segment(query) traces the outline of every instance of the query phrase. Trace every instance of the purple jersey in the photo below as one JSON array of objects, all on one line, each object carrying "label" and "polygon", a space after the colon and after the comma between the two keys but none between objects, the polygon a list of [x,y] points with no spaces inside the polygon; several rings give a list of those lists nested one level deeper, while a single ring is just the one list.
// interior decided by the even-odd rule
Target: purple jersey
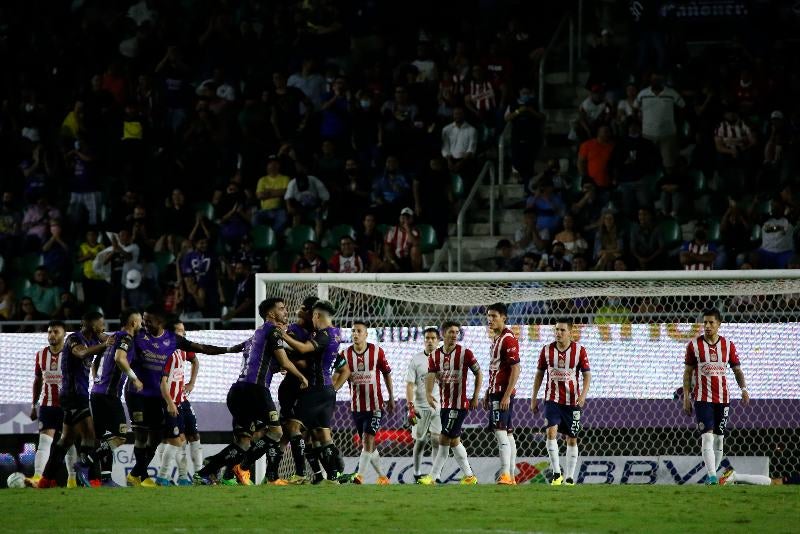
[{"label": "purple jersey", "polygon": [[98,357],[101,359],[92,389],[92,394],[103,394],[120,396],[122,391],[125,377],[115,361],[115,356],[118,349],[127,352],[127,360],[129,364],[132,362],[135,352],[134,342],[132,336],[124,331],[119,331],[112,334],[114,341],[113,345],[107,348],[103,354]]},{"label": "purple jersey", "polygon": [[340,328],[332,326],[318,331],[312,337],[310,341],[314,344],[315,349],[309,359],[309,371],[306,375],[309,382],[309,389],[322,389],[323,387],[332,385],[332,368],[339,354],[340,336]]},{"label": "purple jersey", "polygon": [[238,382],[251,383],[267,387],[267,377],[271,375],[270,370],[275,351],[284,348],[280,330],[271,322],[266,322],[257,329],[252,337],[246,341],[243,350],[243,363]]},{"label": "purple jersey", "polygon": [[[312,334],[298,323],[293,323],[288,326],[287,332],[290,336],[299,341],[304,342],[309,340]],[[272,362],[267,379],[267,386],[270,386],[273,375],[280,372],[281,368],[277,361]],[[283,381],[293,385],[295,385],[299,391],[300,382],[294,375],[287,373]],[[287,346],[285,349],[288,355],[292,361],[295,361],[291,348]],[[305,374],[308,369],[304,368],[299,370]]]},{"label": "purple jersey", "polygon": [[187,341],[173,332],[165,330],[160,337],[151,336],[142,328],[134,339],[135,345],[135,355],[130,365],[143,385],[142,391],[136,392],[129,386],[129,392],[148,397],[161,397],[160,385],[164,366],[176,349],[192,350]]},{"label": "purple jersey", "polygon": [[82,359],[75,356],[73,353],[74,348],[83,345],[87,347],[93,347],[100,343],[99,339],[85,337],[81,330],[68,335],[65,341],[65,353],[66,357],[61,357],[61,366],[62,380],[59,392],[59,398],[70,395],[75,395],[85,397],[89,397],[89,380],[91,367],[93,358],[88,356]]},{"label": "purple jersey", "polygon": [[194,277],[198,286],[205,288],[212,288],[216,283],[216,272],[214,266],[215,259],[210,255],[197,251],[193,251],[186,254],[181,262],[181,271],[184,276]]}]

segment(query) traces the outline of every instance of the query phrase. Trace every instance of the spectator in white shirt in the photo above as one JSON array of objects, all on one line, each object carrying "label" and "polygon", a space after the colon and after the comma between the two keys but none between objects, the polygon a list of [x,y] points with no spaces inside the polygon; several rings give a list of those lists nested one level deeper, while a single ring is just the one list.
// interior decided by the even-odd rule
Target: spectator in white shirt
[{"label": "spectator in white shirt", "polygon": [[327,210],[327,204],[330,198],[330,194],[323,182],[316,177],[308,175],[303,164],[297,163],[297,175],[288,184],[284,198],[286,202],[287,211],[292,218],[292,226],[314,222],[316,234],[321,236],[323,223]]},{"label": "spectator in white shirt", "polygon": [[[293,74],[287,79],[287,86],[299,89],[309,98],[314,105],[314,111],[318,111],[322,103],[322,96],[326,91],[326,81],[324,77],[315,71],[315,64],[313,58],[307,58],[303,60],[302,66],[300,71]],[[303,108],[300,112],[305,113]],[[301,108],[304,106],[301,102]]]},{"label": "spectator in white shirt", "polygon": [[761,246],[758,250],[759,268],[765,268],[784,269],[794,254],[794,244],[793,239],[794,227],[785,215],[786,208],[781,199],[777,198],[771,201],[770,213],[762,225]]},{"label": "spectator in white shirt", "polygon": [[651,85],[641,90],[637,96],[634,104],[641,117],[643,137],[655,143],[660,150],[664,167],[673,168],[678,153],[676,111],[685,107],[685,102],[679,93],[670,87],[665,87],[663,75],[654,72],[651,76]]},{"label": "spectator in white shirt", "polygon": [[613,116],[611,108],[605,98],[603,86],[599,84],[596,84],[591,87],[591,94],[583,100],[579,107],[579,115],[577,129],[578,138],[582,141],[595,137],[600,126],[609,124]]},{"label": "spectator in white shirt", "polygon": [[477,132],[475,128],[465,121],[465,112],[463,107],[455,107],[453,111],[453,122],[442,129],[442,145],[441,154],[447,160],[449,171],[463,175],[469,171],[477,149]]}]

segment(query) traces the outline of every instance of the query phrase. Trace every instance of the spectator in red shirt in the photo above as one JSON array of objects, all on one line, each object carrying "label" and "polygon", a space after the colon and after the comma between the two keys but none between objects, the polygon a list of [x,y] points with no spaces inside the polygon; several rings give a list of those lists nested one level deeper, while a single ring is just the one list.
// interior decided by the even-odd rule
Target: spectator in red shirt
[{"label": "spectator in red shirt", "polygon": [[292,273],[323,273],[328,271],[327,263],[323,257],[318,252],[318,244],[312,240],[308,240],[304,245],[302,255],[296,260],[292,266]]},{"label": "spectator in red shirt", "polygon": [[609,164],[615,144],[611,135],[611,131],[608,126],[604,125],[598,129],[597,137],[589,140],[581,144],[579,151],[578,165],[578,169],[581,175],[590,177],[597,187],[599,193],[607,192],[611,184],[611,178],[609,170]]},{"label": "spectator in red shirt", "polygon": [[411,208],[407,207],[401,210],[398,225],[394,226],[387,231],[385,238],[385,268],[391,272],[417,272],[421,270],[422,262],[420,243],[420,234],[414,224],[414,213]]},{"label": "spectator in red shirt", "polygon": [[346,235],[340,238],[339,251],[330,259],[330,271],[337,273],[351,273],[374,272],[378,269],[379,258],[372,252],[362,253],[356,250],[355,242],[351,236]]}]

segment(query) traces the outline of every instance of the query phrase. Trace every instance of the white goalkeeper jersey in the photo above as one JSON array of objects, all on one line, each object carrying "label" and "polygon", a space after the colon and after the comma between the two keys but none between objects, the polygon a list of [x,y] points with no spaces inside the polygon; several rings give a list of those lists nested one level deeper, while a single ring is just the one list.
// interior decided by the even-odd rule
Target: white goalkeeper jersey
[{"label": "white goalkeeper jersey", "polygon": [[[428,374],[429,356],[423,351],[415,354],[409,364],[406,375],[406,382],[415,384],[415,396],[414,403],[416,408],[431,409],[426,396],[426,378]],[[434,383],[433,394],[434,399],[439,400],[439,388],[438,383]]]}]

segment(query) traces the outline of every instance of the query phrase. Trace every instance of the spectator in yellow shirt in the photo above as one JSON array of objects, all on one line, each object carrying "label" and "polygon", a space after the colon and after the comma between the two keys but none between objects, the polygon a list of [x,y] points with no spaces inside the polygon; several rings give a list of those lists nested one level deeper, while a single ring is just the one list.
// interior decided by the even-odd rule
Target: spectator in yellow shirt
[{"label": "spectator in yellow shirt", "polygon": [[266,224],[270,225],[276,233],[280,233],[287,225],[287,214],[283,199],[290,181],[289,177],[281,173],[281,165],[277,156],[273,155],[268,158],[267,169],[267,174],[259,179],[256,190],[256,196],[260,201],[260,209],[254,212],[253,225]]},{"label": "spectator in yellow shirt", "polygon": [[96,304],[105,308],[106,297],[110,289],[108,282],[106,282],[104,274],[96,272],[93,267],[94,260],[98,253],[106,248],[98,239],[98,231],[90,229],[86,233],[86,237],[84,242],[80,243],[77,258],[77,262],[82,264],[84,299],[85,302]]}]

